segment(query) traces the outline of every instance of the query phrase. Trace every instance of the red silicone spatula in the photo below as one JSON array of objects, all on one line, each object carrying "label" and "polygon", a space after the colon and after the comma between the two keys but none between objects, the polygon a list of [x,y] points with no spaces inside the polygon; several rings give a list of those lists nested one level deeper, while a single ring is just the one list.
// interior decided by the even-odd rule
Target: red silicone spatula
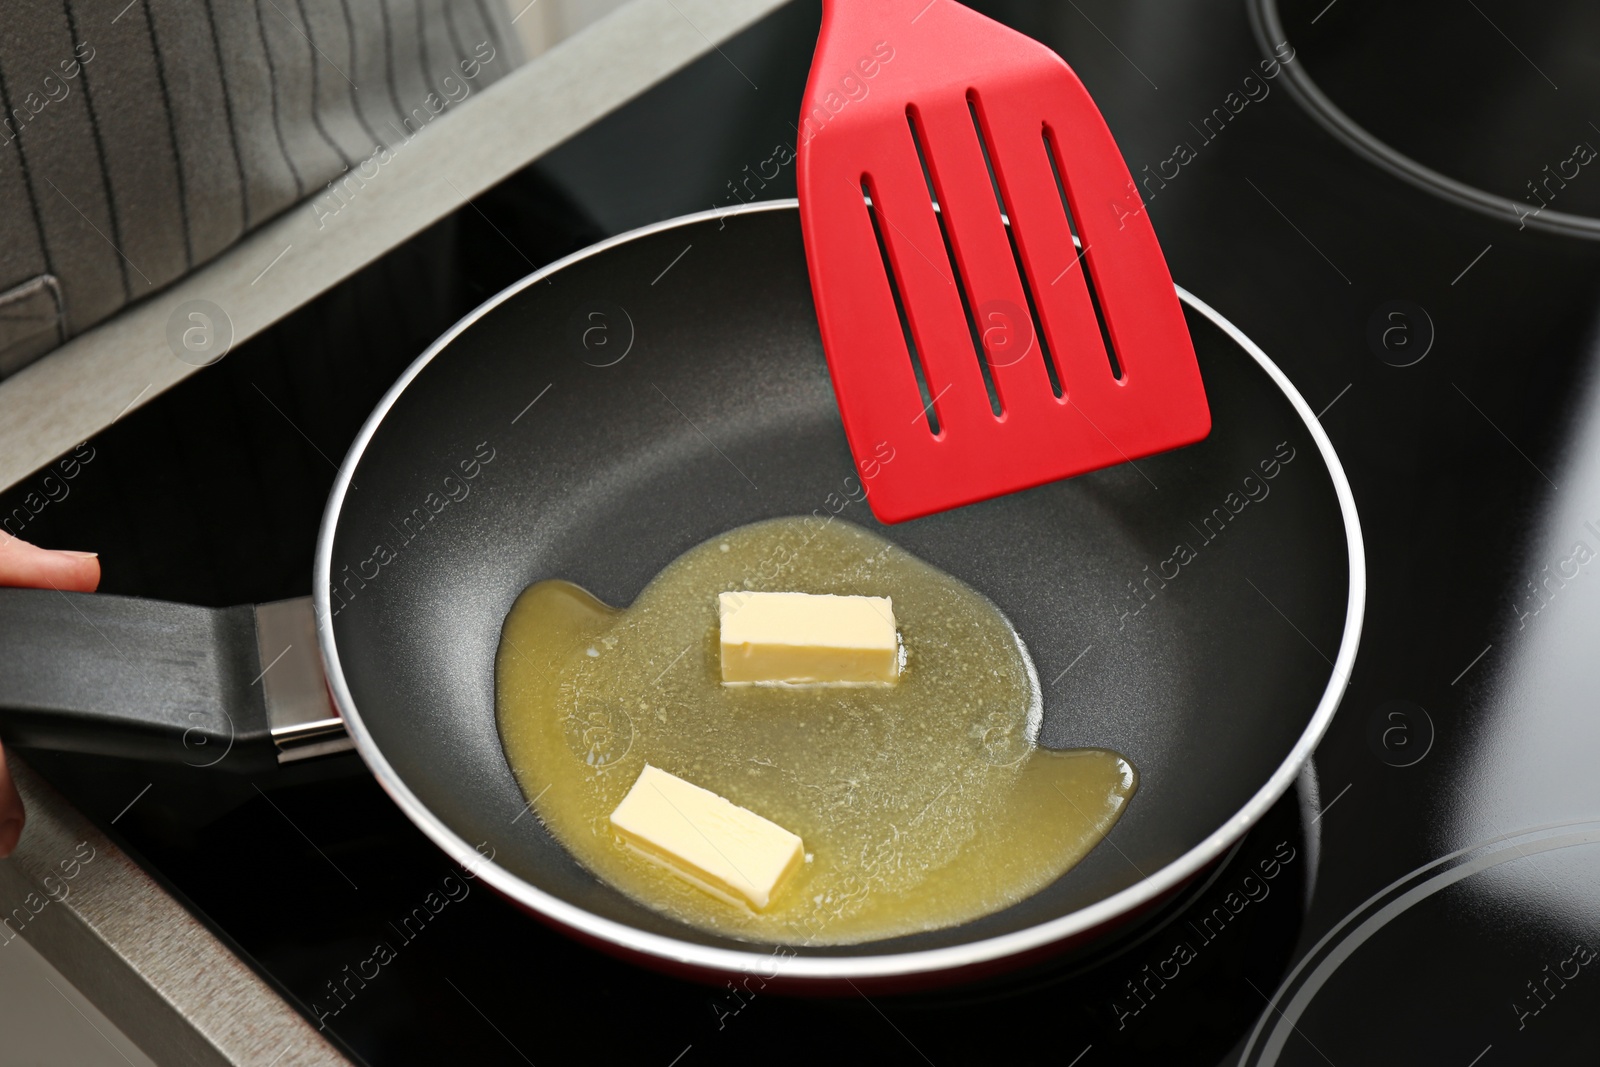
[{"label": "red silicone spatula", "polygon": [[1170,275],[1135,185],[1103,118],[1073,71],[1048,48],[951,0],[827,0],[801,119],[797,172],[804,239],[823,343],[849,443],[880,521],[903,521],[1192,443],[1209,433],[1210,416],[1196,359]]}]

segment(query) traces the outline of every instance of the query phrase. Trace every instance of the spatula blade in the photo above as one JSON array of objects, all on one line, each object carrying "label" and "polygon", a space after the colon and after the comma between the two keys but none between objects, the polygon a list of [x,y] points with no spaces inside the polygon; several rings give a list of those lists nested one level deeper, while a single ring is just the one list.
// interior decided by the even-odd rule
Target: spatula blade
[{"label": "spatula blade", "polygon": [[884,523],[910,519],[1194,443],[1209,433],[1210,415],[1188,331],[1161,251],[1130,174],[1100,113],[1071,69],[1049,49],[950,0],[828,0],[802,114],[798,169],[802,225],[821,332],[845,431],[874,513]]}]

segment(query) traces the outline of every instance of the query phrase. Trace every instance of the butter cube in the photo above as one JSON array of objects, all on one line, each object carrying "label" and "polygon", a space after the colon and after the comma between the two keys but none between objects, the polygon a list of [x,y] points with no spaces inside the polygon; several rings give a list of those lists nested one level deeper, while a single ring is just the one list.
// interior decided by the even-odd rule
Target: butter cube
[{"label": "butter cube", "polygon": [[891,597],[820,595],[790,592],[723,592],[719,596],[722,682],[726,684],[765,683],[816,684],[893,684],[899,676],[899,651]]},{"label": "butter cube", "polygon": [[643,857],[661,865],[710,894],[734,905],[747,904],[758,912],[765,909],[780,882],[805,860],[801,838],[776,824],[711,792],[648,764],[609,820],[624,842]]}]

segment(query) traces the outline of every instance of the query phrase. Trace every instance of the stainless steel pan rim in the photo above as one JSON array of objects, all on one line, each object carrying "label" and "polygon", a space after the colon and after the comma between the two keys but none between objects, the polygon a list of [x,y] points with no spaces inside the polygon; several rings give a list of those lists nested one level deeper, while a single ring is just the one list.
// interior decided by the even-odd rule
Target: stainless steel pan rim
[{"label": "stainless steel pan rim", "polygon": [[[964,944],[912,952],[858,956],[788,957],[782,962],[782,977],[823,981],[896,977],[967,968],[1038,949],[1095,929],[1161,897],[1223,854],[1288,790],[1329,725],[1350,677],[1361,631],[1366,593],[1364,546],[1352,492],[1334,449],[1312,410],[1287,377],[1258,346],[1210,306],[1179,286],[1179,299],[1213,323],[1258,363],[1290,402],[1316,444],[1337,496],[1347,540],[1349,585],[1345,625],[1329,681],[1304,732],[1281,765],[1240,810],[1193,848],[1143,880],[1094,904],[1027,929]],[[380,423],[411,381],[460,334],[514,295],[574,263],[634,239],[683,226],[755,212],[796,210],[799,202],[791,198],[694,213],[609,238],[532,273],[485,302],[450,329],[413,362],[374,409],[342,462],[321,524],[314,562],[314,595],[319,640],[331,692],[358,751],[384,789],[414,823],[454,861],[512,900],[585,936],[687,967],[734,973],[771,973],[773,948],[738,950],[702,945],[644,931],[593,914],[541,890],[482,855],[424,805],[391,766],[369,732],[345,681],[331,620],[332,551],[342,506],[354,473]]]}]

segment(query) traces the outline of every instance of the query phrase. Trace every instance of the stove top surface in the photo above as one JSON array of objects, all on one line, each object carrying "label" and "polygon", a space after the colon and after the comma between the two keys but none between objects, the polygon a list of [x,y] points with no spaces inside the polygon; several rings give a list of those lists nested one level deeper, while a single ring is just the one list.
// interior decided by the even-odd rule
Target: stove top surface
[{"label": "stove top surface", "polygon": [[[1369,588],[1363,642],[1342,708],[1299,785],[1216,868],[1174,900],[1091,949],[981,984],[907,996],[789,999],[759,985],[704,987],[648,972],[566,939],[478,886],[442,897],[452,865],[409,824],[349,753],[252,779],[79,756],[27,753],[29,760],[361,1062],[429,1062],[795,1062],[1141,1064],[1592,1064],[1600,995],[1600,729],[1600,378],[1596,378],[1600,249],[1577,226],[1545,228],[1387,168],[1285,73],[1301,69],[1358,131],[1468,189],[1584,220],[1600,189],[1576,145],[1600,145],[1600,129],[1581,127],[1600,81],[1584,6],[1416,3],[1404,16],[1354,0],[993,2],[975,6],[1055,47],[1082,76],[1120,141],[1177,280],[1234,322],[1283,368],[1320,416],[1346,467],[1366,535]],[[438,332],[517,275],[607,233],[738,200],[794,195],[787,154],[820,10],[796,2],[625,107],[457,217],[99,436],[73,495],[36,519],[35,540],[100,550],[110,591],[223,604],[306,594],[316,523],[339,456],[386,385]]]}]

